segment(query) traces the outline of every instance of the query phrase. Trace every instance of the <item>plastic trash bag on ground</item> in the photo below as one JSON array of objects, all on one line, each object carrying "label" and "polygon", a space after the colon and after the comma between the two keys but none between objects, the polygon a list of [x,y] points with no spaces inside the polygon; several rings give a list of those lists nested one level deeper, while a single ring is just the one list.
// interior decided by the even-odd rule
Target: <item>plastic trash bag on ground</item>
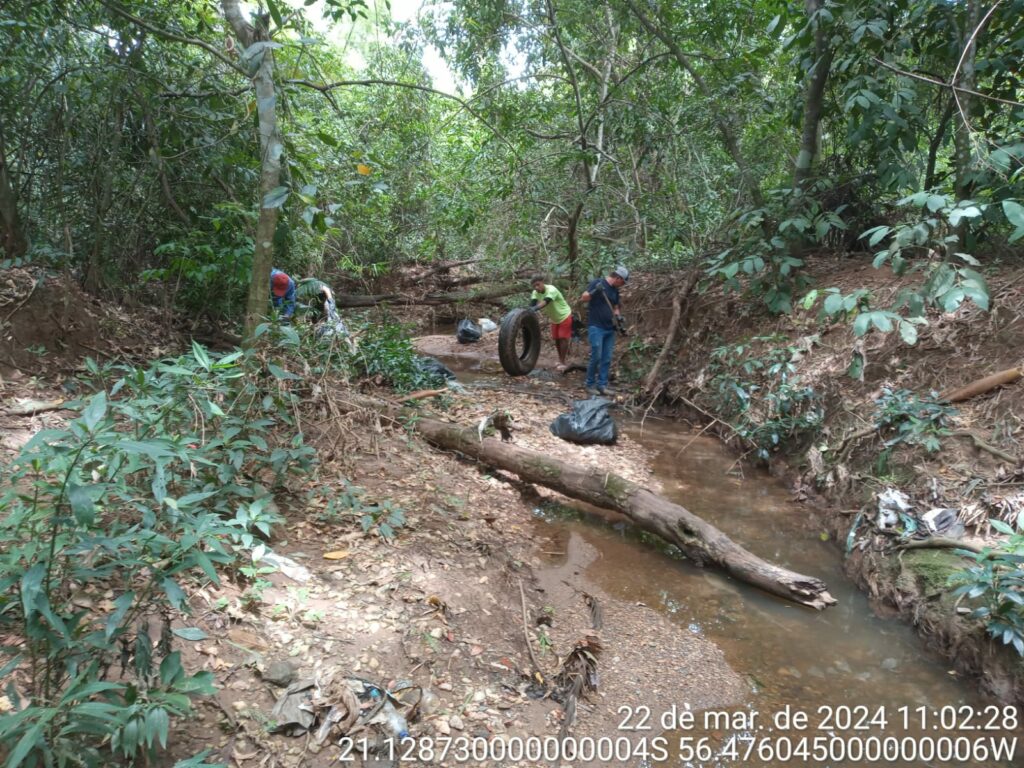
[{"label": "plastic trash bag on ground", "polygon": [[488,318],[484,317],[478,319],[478,323],[483,333],[489,333],[498,330],[498,325]]},{"label": "plastic trash bag on ground", "polygon": [[458,322],[456,335],[458,342],[463,344],[476,342],[480,340],[482,333],[481,327],[469,319],[464,319]]},{"label": "plastic trash bag on ground", "polygon": [[550,424],[550,430],[556,437],[579,444],[613,444],[617,438],[617,426],[610,413],[611,401],[599,398],[573,401],[572,414],[561,414]]},{"label": "plastic trash bag on ground", "polygon": [[457,378],[455,373],[437,359],[432,357],[421,356],[416,358],[416,364],[420,371],[438,376],[438,377],[449,381],[453,381]]}]

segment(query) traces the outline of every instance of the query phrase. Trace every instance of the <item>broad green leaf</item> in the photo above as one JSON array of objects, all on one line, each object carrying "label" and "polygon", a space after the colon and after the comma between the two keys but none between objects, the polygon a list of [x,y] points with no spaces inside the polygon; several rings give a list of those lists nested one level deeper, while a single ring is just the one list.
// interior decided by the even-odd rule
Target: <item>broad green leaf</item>
[{"label": "broad green leaf", "polygon": [[205,348],[194,340],[192,342],[193,356],[202,368],[207,371],[211,371],[211,361]]},{"label": "broad green leaf", "polygon": [[273,363],[268,362],[267,367],[271,374],[276,378],[282,380],[301,380],[302,377],[293,373],[283,369]]},{"label": "broad green leaf", "polygon": [[69,504],[76,521],[83,526],[89,526],[93,525],[95,518],[95,505],[87,488],[79,485],[73,482],[69,482],[67,495]]},{"label": "broad green leaf", "polygon": [[284,26],[280,9],[275,0],[266,0],[268,10],[274,22],[279,29]]},{"label": "broad green leaf", "polygon": [[118,597],[114,602],[115,609],[107,618],[105,626],[105,636],[108,641],[116,634],[125,615],[132,605],[135,599],[135,592],[129,591]]},{"label": "broad green leaf", "polygon": [[824,311],[831,316],[843,310],[843,298],[841,294],[833,293],[826,297],[824,304]]},{"label": "broad green leaf", "polygon": [[1024,229],[1024,206],[1012,200],[1004,200],[1002,203],[1003,212],[1009,222],[1015,227],[1019,229]]},{"label": "broad green leaf", "polygon": [[286,186],[279,186],[267,193],[262,202],[262,207],[266,209],[280,208],[286,201],[290,194],[290,189]]},{"label": "broad green leaf", "polygon": [[28,569],[22,577],[20,583],[20,593],[24,615],[27,621],[35,612],[36,601],[42,594],[43,581],[46,575],[46,566],[42,563],[37,563]]},{"label": "broad green leaf", "polygon": [[171,604],[175,609],[184,611],[187,606],[186,602],[187,598],[184,592],[175,580],[168,577],[162,580],[161,585]]},{"label": "broad green leaf", "polygon": [[102,391],[91,397],[88,406],[82,411],[82,421],[89,431],[93,431],[106,414],[107,404],[106,393]]},{"label": "broad green leaf", "polygon": [[208,638],[207,633],[201,629],[196,627],[185,627],[183,628],[176,628],[172,630],[173,634],[183,639],[190,641],[200,641]]},{"label": "broad green leaf", "polygon": [[899,326],[900,334],[904,342],[909,345],[913,345],[917,342],[918,334],[916,326],[910,322],[900,321]]},{"label": "broad green leaf", "polygon": [[989,521],[992,528],[1006,535],[1014,535],[1015,531],[1006,523],[998,519],[993,518]]},{"label": "broad green leaf", "polygon": [[181,662],[181,655],[179,651],[174,651],[164,658],[160,665],[160,678],[161,682],[164,686],[168,686],[177,681],[184,673]]}]

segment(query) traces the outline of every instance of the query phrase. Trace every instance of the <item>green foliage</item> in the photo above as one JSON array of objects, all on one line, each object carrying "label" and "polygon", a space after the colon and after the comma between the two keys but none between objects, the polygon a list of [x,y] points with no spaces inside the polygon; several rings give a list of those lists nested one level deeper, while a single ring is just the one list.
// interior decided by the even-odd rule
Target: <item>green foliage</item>
[{"label": "green foliage", "polygon": [[895,434],[884,442],[887,449],[898,444],[920,445],[930,452],[937,452],[941,447],[940,438],[949,434],[948,423],[957,410],[953,407],[940,401],[934,396],[922,398],[906,389],[894,390],[883,388],[882,395],[877,399],[874,421],[879,430],[889,430]]},{"label": "green foliage", "polygon": [[[914,205],[921,209],[921,215],[897,226],[878,226],[864,232],[861,237],[867,238],[870,248],[889,238],[889,245],[876,253],[873,265],[878,268],[889,262],[895,274],[902,275],[915,270],[925,270],[925,279],[920,289],[904,292],[896,307],[905,306],[912,317],[920,317],[925,306],[934,306],[946,312],[954,312],[965,299],[970,299],[984,311],[989,308],[989,294],[985,278],[973,268],[980,264],[972,255],[956,250],[961,238],[954,230],[969,221],[982,218],[989,207],[969,200],[952,203],[946,196],[919,192],[900,201],[900,205]],[[911,261],[907,256],[915,252],[926,259]],[[955,262],[960,261],[968,266],[961,266]]]},{"label": "green foliage", "polygon": [[159,281],[169,294],[170,302],[194,315],[203,315],[218,320],[236,315],[243,303],[251,276],[253,241],[249,233],[255,224],[256,215],[234,203],[217,205],[218,215],[206,218],[203,223],[209,228],[188,230],[156,247],[153,252],[164,262],[164,266],[143,270],[140,274],[141,282]]},{"label": "green foliage", "polygon": [[824,415],[818,394],[810,387],[801,386],[793,359],[796,347],[781,344],[785,336],[753,337],[749,342],[719,347],[713,350],[709,370],[712,376],[710,384],[718,410],[731,424],[738,434],[752,442],[761,458],[767,460],[771,453],[781,448],[786,441],[812,435],[820,428]]},{"label": "green foliage", "polygon": [[[218,581],[217,569],[233,562],[239,535],[238,516],[260,505],[253,476],[281,478],[285,472],[309,467],[311,449],[302,445],[301,436],[278,446],[272,434],[279,423],[277,393],[262,391],[250,373],[252,360],[239,352],[217,356],[194,344],[192,354],[143,368],[88,366],[101,391],[77,405],[80,414],[63,429],[40,431],[5,470],[0,525],[0,634],[25,638],[21,646],[4,648],[10,659],[0,672],[0,680],[25,667],[31,674],[24,700],[6,686],[16,710],[0,717],[0,741],[13,747],[5,766],[63,765],[102,766],[119,756],[133,760],[166,746],[170,719],[188,714],[192,695],[213,693],[210,673],[185,674],[173,637],[197,638],[198,629],[170,630],[174,617],[189,614],[184,582],[195,579]],[[150,628],[156,622],[160,640],[152,642]],[[253,525],[265,535],[264,518]]]},{"label": "green foliage", "polygon": [[1000,520],[993,519],[989,521],[995,530],[1010,537],[996,549],[987,548],[980,553],[960,551],[964,556],[973,558],[976,564],[951,577],[951,582],[959,585],[953,595],[964,596],[981,604],[972,611],[972,616],[983,621],[989,634],[1006,645],[1012,645],[1019,655],[1024,656],[1024,534]]},{"label": "green foliage", "polygon": [[444,378],[424,369],[416,352],[406,329],[396,323],[386,322],[367,322],[352,332],[359,336],[358,348],[353,352],[348,353],[347,361],[356,374],[390,386],[397,392],[404,393],[420,389],[444,385]]},{"label": "green foliage", "polygon": [[397,529],[403,527],[406,522],[404,511],[388,499],[380,502],[367,500],[365,490],[346,481],[342,488],[328,487],[312,490],[308,493],[308,502],[322,508],[317,514],[317,520],[332,524],[340,524],[357,521],[364,533],[376,532],[379,536],[387,541],[392,541],[397,535]]}]

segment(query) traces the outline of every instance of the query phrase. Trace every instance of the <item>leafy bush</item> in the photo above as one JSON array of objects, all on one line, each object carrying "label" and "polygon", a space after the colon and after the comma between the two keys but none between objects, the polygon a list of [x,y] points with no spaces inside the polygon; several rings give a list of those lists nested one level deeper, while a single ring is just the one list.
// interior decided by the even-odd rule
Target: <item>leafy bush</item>
[{"label": "leafy bush", "polygon": [[357,351],[349,353],[348,360],[357,375],[377,380],[380,384],[388,384],[401,393],[443,385],[444,378],[424,369],[405,329],[400,325],[388,322],[362,324],[355,333],[360,337]]},{"label": "leafy bush", "polygon": [[218,582],[217,567],[233,562],[240,519],[251,519],[260,500],[254,490],[256,477],[272,485],[291,469],[308,466],[311,450],[298,438],[276,446],[270,430],[283,421],[280,394],[261,390],[241,352],[215,357],[196,344],[191,355],[141,368],[100,368],[90,361],[90,372],[103,389],[78,406],[81,413],[63,429],[38,432],[4,474],[0,536],[0,636],[24,638],[20,645],[3,647],[0,684],[14,709],[0,718],[0,742],[11,747],[5,766],[101,766],[122,757],[148,756],[166,744],[171,718],[189,713],[191,695],[213,693],[210,673],[185,674],[174,638],[202,639],[199,628],[172,629],[173,618],[189,612],[183,581],[199,577]]},{"label": "leafy bush", "polygon": [[960,551],[963,555],[974,558],[976,564],[953,576],[952,582],[960,585],[953,594],[977,600],[982,603],[972,612],[972,616],[984,621],[988,632],[993,638],[1001,639],[1004,645],[1013,645],[1019,655],[1024,656],[1024,553],[1024,534],[1015,530],[1002,521],[993,519],[989,522],[996,530],[1009,536],[1002,549],[994,551],[987,549],[980,553]]},{"label": "leafy bush", "polygon": [[906,389],[894,390],[883,388],[882,394],[876,402],[875,423],[880,430],[890,430],[896,433],[885,442],[886,448],[901,443],[923,446],[929,452],[937,451],[941,448],[940,438],[948,434],[948,420],[955,412],[955,408],[938,401],[934,396],[922,398]]},{"label": "leafy bush", "polygon": [[221,203],[216,208],[216,216],[204,218],[210,229],[191,229],[174,239],[163,242],[154,249],[154,255],[162,257],[165,265],[143,271],[139,277],[143,282],[159,280],[171,291],[174,303],[191,313],[217,319],[231,316],[242,305],[251,277],[253,242],[249,234],[255,223],[255,213],[235,203]]},{"label": "leafy bush", "polygon": [[310,491],[309,502],[319,501],[324,509],[316,516],[320,521],[330,523],[340,523],[347,520],[357,520],[365,534],[374,531],[382,538],[388,541],[393,540],[397,534],[396,529],[405,525],[405,515],[402,509],[389,500],[378,502],[367,501],[365,489],[346,482],[341,490],[326,487]]},{"label": "leafy bush", "polygon": [[739,434],[754,444],[760,457],[765,460],[787,440],[806,434],[812,434],[820,428],[824,414],[817,393],[810,387],[800,386],[793,358],[796,346],[771,346],[761,355],[753,354],[756,348],[766,343],[775,344],[786,337],[754,337],[749,343],[723,346],[712,351],[711,370],[713,374],[711,384],[720,411]]}]

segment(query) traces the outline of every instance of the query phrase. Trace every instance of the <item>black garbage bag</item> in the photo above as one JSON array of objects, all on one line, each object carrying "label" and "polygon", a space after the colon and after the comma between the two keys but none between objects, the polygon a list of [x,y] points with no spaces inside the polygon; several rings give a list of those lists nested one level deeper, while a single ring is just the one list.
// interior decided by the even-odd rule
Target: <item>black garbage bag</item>
[{"label": "black garbage bag", "polygon": [[441,379],[448,380],[454,380],[457,378],[456,374],[452,371],[440,361],[432,357],[420,356],[416,358],[417,369],[425,373],[432,374]]},{"label": "black garbage bag", "polygon": [[613,444],[617,438],[617,426],[610,413],[611,401],[599,398],[573,401],[573,410],[571,414],[561,414],[550,424],[550,430],[555,436],[568,441],[581,444]]},{"label": "black garbage bag", "polygon": [[471,343],[479,341],[482,336],[482,328],[476,323],[469,319],[464,319],[458,322],[456,335],[459,343]]}]

